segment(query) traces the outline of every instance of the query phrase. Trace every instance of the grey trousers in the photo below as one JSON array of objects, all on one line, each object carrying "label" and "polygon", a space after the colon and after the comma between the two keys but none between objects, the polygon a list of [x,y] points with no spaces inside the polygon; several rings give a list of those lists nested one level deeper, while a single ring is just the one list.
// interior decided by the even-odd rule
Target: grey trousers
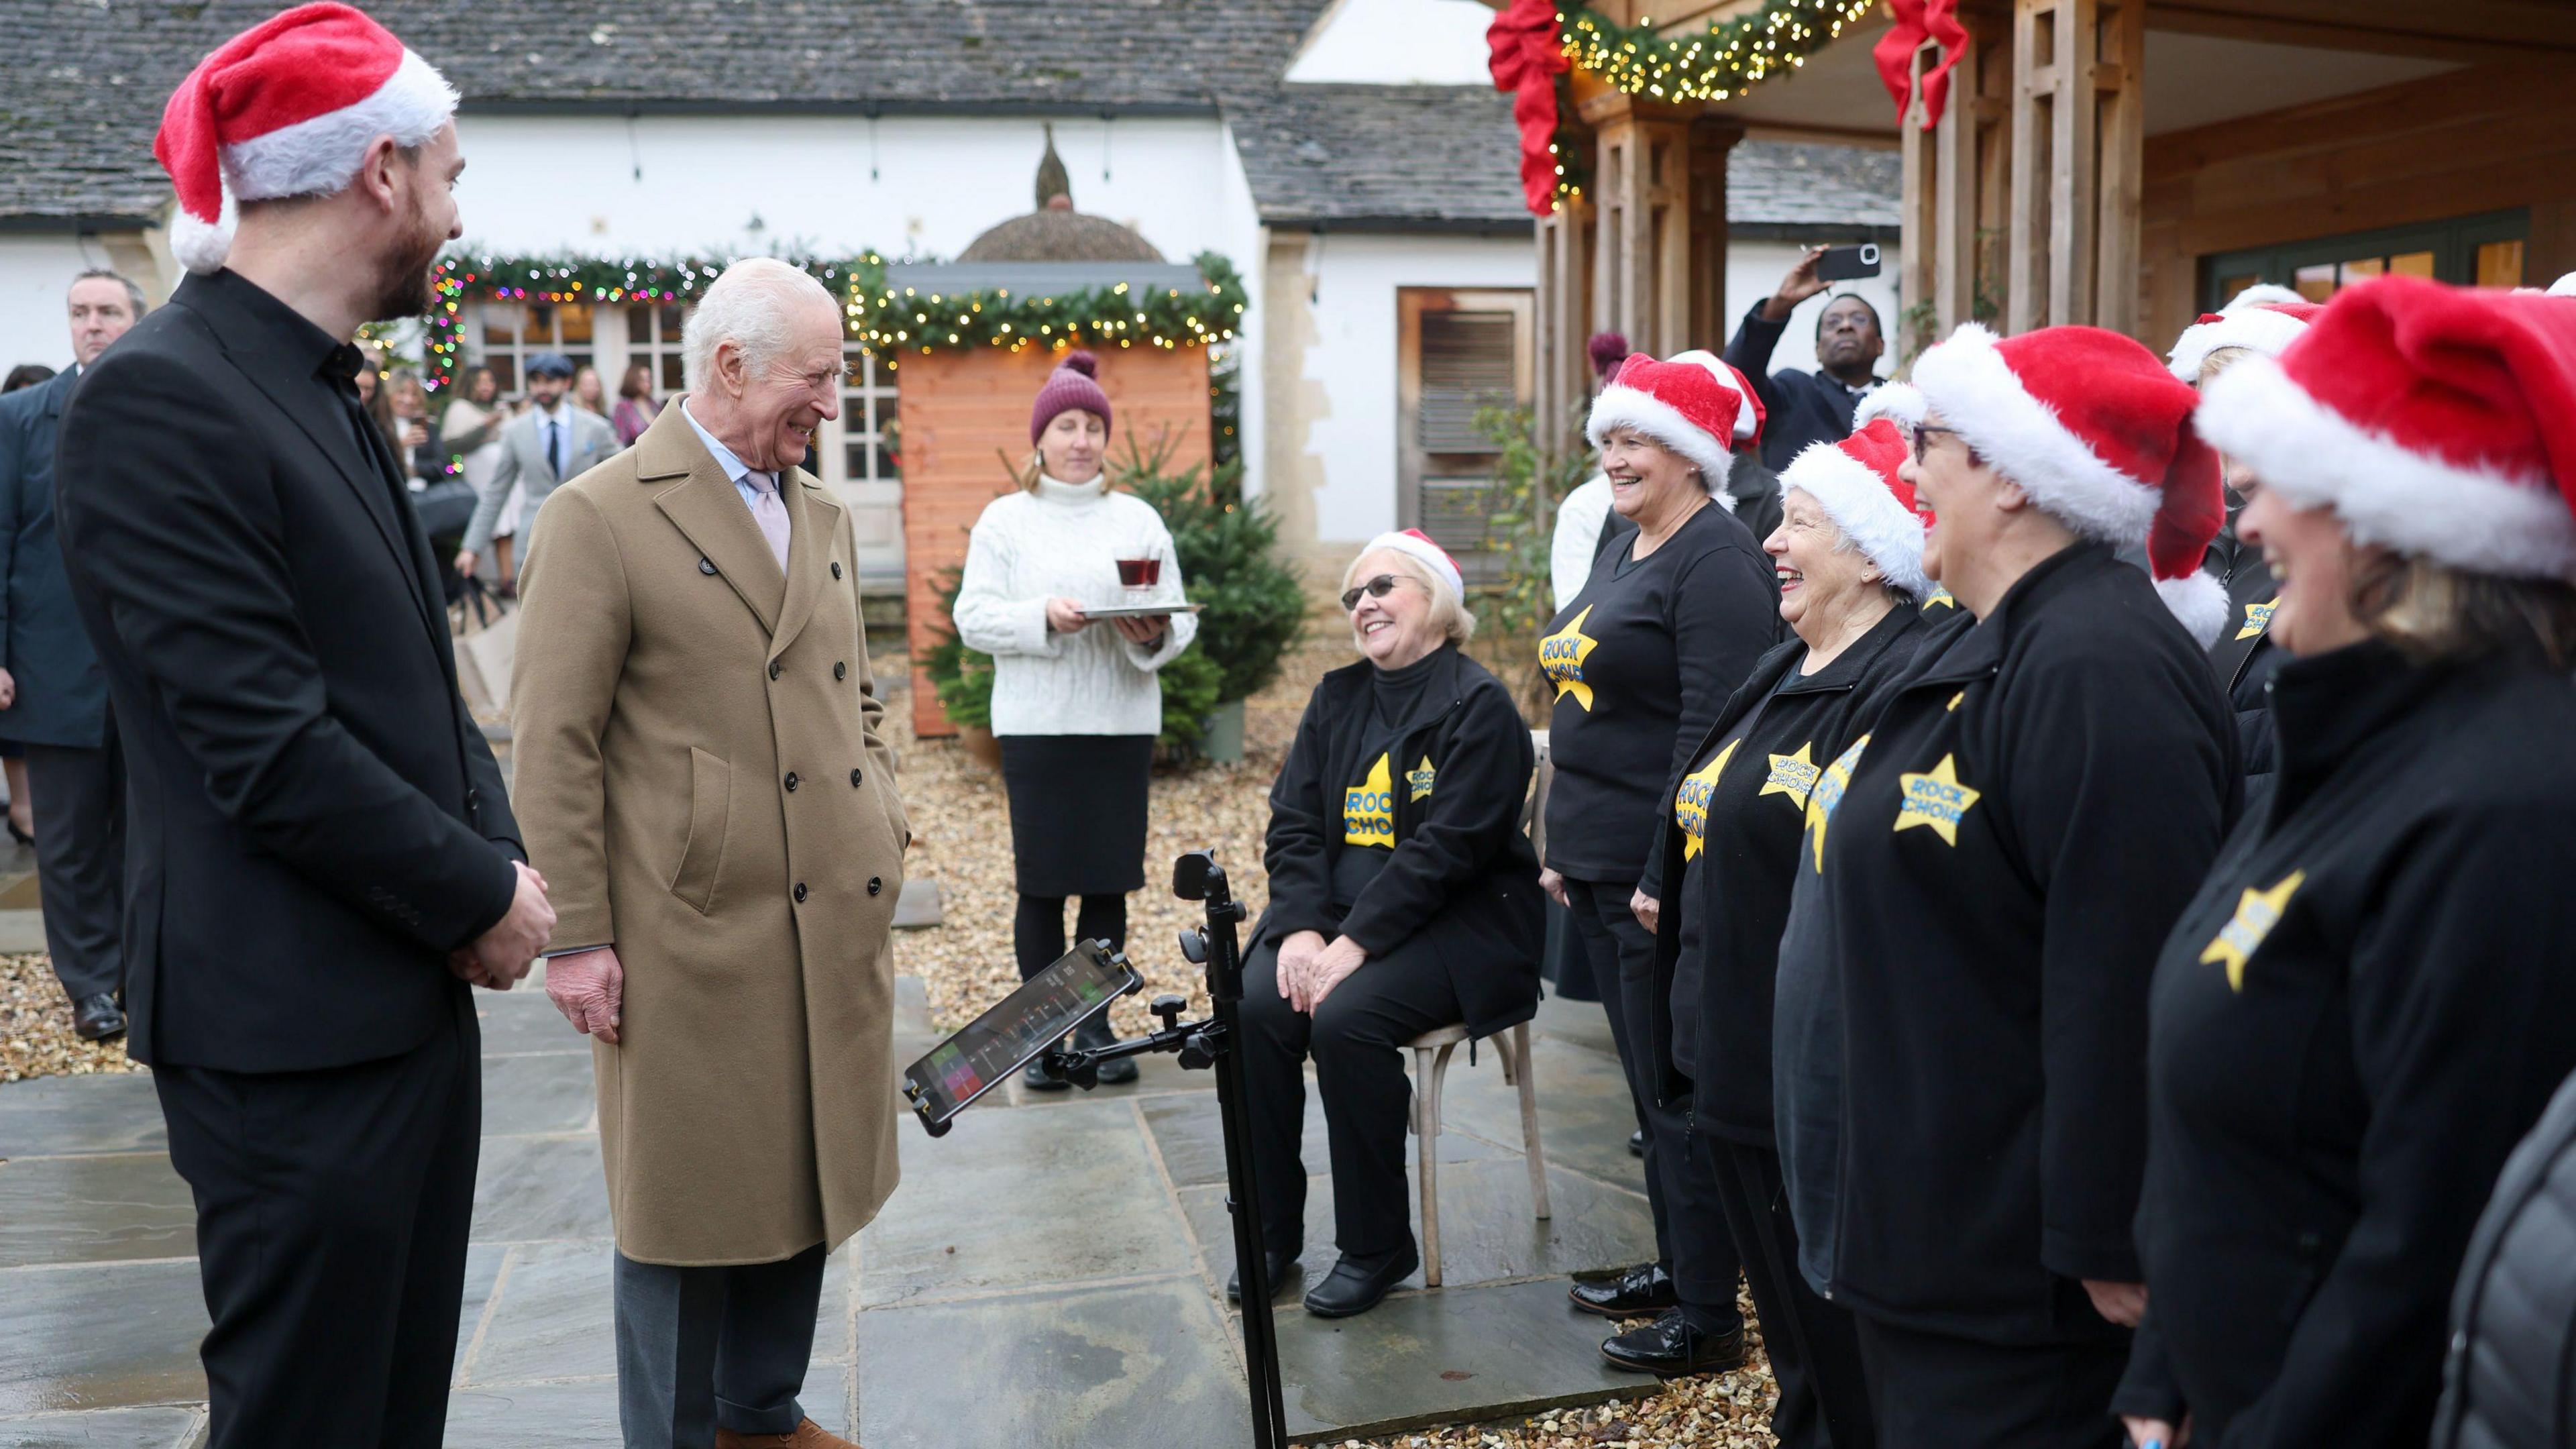
[{"label": "grey trousers", "polygon": [[89,747],[30,744],[25,747],[45,930],[55,973],[71,1000],[123,990],[121,921],[125,800],[121,754],[112,727],[103,746]]},{"label": "grey trousers", "polygon": [[789,1434],[806,1417],[798,1401],[810,1358],[826,1255],[819,1243],[792,1258],[768,1264],[684,1268],[645,1264],[615,1254],[614,1305],[621,1424],[626,1449],[711,1449],[718,1426],[743,1434]]}]

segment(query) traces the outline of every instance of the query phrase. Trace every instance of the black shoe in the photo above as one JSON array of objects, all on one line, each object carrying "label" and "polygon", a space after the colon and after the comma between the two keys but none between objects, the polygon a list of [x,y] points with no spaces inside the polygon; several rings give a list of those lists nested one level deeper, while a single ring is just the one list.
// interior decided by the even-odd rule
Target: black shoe
[{"label": "black shoe", "polygon": [[1722,1334],[1709,1334],[1688,1325],[1679,1309],[1666,1312],[1651,1325],[1609,1338],[1601,1344],[1602,1355],[1617,1367],[1669,1377],[1724,1371],[1739,1367],[1747,1358],[1742,1324]]},{"label": "black shoe", "polygon": [[1678,1307],[1677,1291],[1669,1273],[1656,1263],[1643,1263],[1625,1270],[1612,1277],[1589,1282],[1578,1282],[1570,1289],[1569,1298],[1576,1308],[1610,1318],[1632,1318],[1661,1313]]},{"label": "black shoe", "polygon": [[1024,1089],[1033,1091],[1052,1092],[1069,1090],[1072,1084],[1067,1080],[1049,1077],[1043,1069],[1044,1057],[1031,1060],[1025,1067],[1022,1080]]},{"label": "black shoe", "polygon": [[1645,1130],[1640,1128],[1633,1132],[1627,1142],[1627,1150],[1632,1157],[1643,1159],[1646,1149]]},{"label": "black shoe", "polygon": [[[1087,1050],[1095,1050],[1116,1044],[1118,1040],[1106,1016],[1102,1014],[1087,1021],[1075,1031],[1075,1046]],[[1120,1085],[1136,1082],[1141,1074],[1135,1058],[1127,1057],[1101,1063],[1097,1068],[1097,1085]]]},{"label": "black shoe", "polygon": [[1369,1266],[1345,1253],[1327,1278],[1304,1296],[1303,1303],[1308,1312],[1318,1317],[1335,1318],[1357,1315],[1377,1306],[1393,1288],[1419,1266],[1418,1250],[1409,1242],[1400,1250]]},{"label": "black shoe", "polygon": [[[1272,1297],[1276,1299],[1293,1286],[1302,1286],[1302,1273],[1299,1268],[1299,1253],[1268,1251],[1265,1255],[1264,1266]],[[1241,1276],[1239,1266],[1228,1278],[1225,1290],[1226,1301],[1237,1304],[1241,1302]]]},{"label": "black shoe", "polygon": [[124,1034],[128,1027],[127,1019],[113,993],[100,993],[77,999],[73,1004],[75,1032],[81,1039],[89,1041],[101,1041]]}]

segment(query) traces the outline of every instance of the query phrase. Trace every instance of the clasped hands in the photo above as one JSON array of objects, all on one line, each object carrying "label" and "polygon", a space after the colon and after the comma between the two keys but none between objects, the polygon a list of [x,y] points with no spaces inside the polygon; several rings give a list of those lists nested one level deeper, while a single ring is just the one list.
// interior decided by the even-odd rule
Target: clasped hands
[{"label": "clasped hands", "polygon": [[1305,930],[1292,933],[1282,942],[1277,959],[1276,978],[1280,994],[1295,1010],[1311,1015],[1318,1010],[1331,991],[1367,960],[1367,950],[1345,935],[1328,942],[1318,931]]},{"label": "clasped hands", "polygon": [[546,949],[557,915],[548,900],[545,878],[530,865],[514,861],[515,885],[513,901],[503,918],[470,944],[451,953],[449,964],[452,972],[469,983],[497,991],[507,991],[527,974],[534,960]]}]

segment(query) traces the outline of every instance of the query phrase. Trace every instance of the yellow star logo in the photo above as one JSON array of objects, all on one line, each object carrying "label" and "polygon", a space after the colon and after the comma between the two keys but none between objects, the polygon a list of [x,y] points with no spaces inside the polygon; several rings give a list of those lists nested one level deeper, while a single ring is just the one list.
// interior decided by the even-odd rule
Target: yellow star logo
[{"label": "yellow star logo", "polygon": [[1957,605],[1955,598],[1945,587],[1936,583],[1930,595],[1925,598],[1921,607],[1926,612],[1934,608],[1956,609]]},{"label": "yellow star logo", "polygon": [[1426,754],[1415,769],[1408,772],[1409,801],[1420,801],[1430,797],[1434,788],[1437,773]]},{"label": "yellow star logo", "polygon": [[1903,801],[1893,829],[1898,832],[1914,826],[1927,826],[1947,844],[1955,846],[1957,829],[1966,812],[1976,803],[1982,793],[1957,781],[1953,755],[1947,755],[1928,773],[1902,773],[1900,779]]},{"label": "yellow star logo", "polygon": [[2278,598],[2258,603],[2247,603],[2245,610],[2245,618],[2234,639],[2241,640],[2258,637],[2265,633],[2278,603]]},{"label": "yellow star logo", "polygon": [[1717,753],[1706,766],[1684,778],[1675,798],[1675,816],[1685,835],[1685,861],[1694,858],[1703,850],[1707,811],[1719,777],[1741,740],[1733,740]]},{"label": "yellow star logo", "polygon": [[1802,810],[1821,772],[1811,759],[1812,742],[1801,745],[1795,753],[1789,755],[1773,754],[1769,756],[1770,773],[1756,797],[1778,794],[1787,796],[1793,810]]},{"label": "yellow star logo", "polygon": [[2202,964],[2224,964],[2231,992],[2241,992],[2243,976],[2250,957],[2281,918],[2289,900],[2304,881],[2304,871],[2294,871],[2267,892],[2245,887],[2233,917],[2198,957]]},{"label": "yellow star logo", "polygon": [[1944,707],[1946,711],[1955,712],[1964,700],[1964,688],[1954,694]]},{"label": "yellow star logo", "polygon": [[1347,844],[1380,846],[1390,848],[1395,845],[1392,816],[1393,801],[1390,762],[1383,752],[1374,763],[1362,784],[1346,790],[1344,802],[1345,840]]},{"label": "yellow star logo", "polygon": [[1807,799],[1805,813],[1805,831],[1811,839],[1815,870],[1821,873],[1826,834],[1830,817],[1842,799],[1870,738],[1865,734],[1826,767]]},{"label": "yellow star logo", "polygon": [[1584,681],[1584,662],[1599,642],[1582,632],[1592,606],[1586,606],[1560,631],[1542,638],[1539,645],[1539,658],[1543,674],[1556,687],[1556,698],[1560,700],[1571,695],[1587,713],[1592,709],[1593,696],[1590,685]]}]

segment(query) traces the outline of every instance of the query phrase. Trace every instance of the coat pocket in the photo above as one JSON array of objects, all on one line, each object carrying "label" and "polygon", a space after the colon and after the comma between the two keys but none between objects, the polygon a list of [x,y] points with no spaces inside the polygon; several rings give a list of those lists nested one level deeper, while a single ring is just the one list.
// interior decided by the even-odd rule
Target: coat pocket
[{"label": "coat pocket", "polygon": [[690,827],[670,890],[699,914],[709,913],[717,884],[729,818],[730,765],[703,749],[691,747]]}]

